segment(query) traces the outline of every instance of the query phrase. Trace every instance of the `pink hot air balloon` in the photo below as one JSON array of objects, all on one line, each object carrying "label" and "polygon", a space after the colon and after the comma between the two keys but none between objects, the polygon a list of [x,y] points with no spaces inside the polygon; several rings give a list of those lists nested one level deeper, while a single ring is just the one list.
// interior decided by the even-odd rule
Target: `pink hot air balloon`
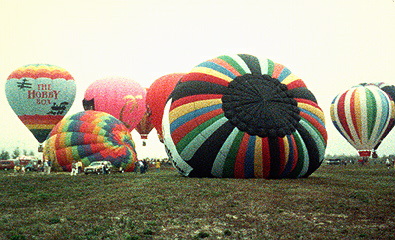
[{"label": "pink hot air balloon", "polygon": [[146,90],[137,82],[127,78],[117,77],[107,78],[98,80],[92,83],[86,90],[83,102],[83,106],[85,110],[94,110],[109,113],[124,123],[130,131],[133,130],[143,117],[146,110]]}]

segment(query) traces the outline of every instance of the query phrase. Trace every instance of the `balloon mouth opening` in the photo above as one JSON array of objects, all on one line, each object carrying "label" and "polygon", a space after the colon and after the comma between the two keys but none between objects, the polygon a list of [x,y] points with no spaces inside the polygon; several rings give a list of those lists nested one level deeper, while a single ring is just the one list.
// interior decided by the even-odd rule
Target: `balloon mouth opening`
[{"label": "balloon mouth opening", "polygon": [[371,153],[371,151],[367,150],[363,151],[358,151],[360,157],[370,157]]},{"label": "balloon mouth opening", "polygon": [[295,131],[300,119],[300,111],[297,105],[297,101],[293,98],[286,85],[268,75],[254,74],[246,74],[237,77],[229,83],[227,92],[223,95],[222,100],[225,117],[229,119],[230,123],[235,126],[240,130],[246,132],[251,135],[256,135],[260,137],[283,137],[291,134]]}]

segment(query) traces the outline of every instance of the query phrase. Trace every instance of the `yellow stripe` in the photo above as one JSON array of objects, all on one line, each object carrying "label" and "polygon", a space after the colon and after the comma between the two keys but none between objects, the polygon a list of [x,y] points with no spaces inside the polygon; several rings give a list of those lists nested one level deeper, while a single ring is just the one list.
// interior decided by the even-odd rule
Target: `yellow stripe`
[{"label": "yellow stripe", "polygon": [[255,141],[254,162],[254,176],[258,178],[263,178],[263,172],[262,153],[262,138],[258,137],[257,136]]},{"label": "yellow stripe", "polygon": [[197,109],[201,109],[202,108],[219,104],[222,104],[222,100],[220,99],[207,99],[209,100],[204,100],[193,102],[186,104],[180,106],[170,111],[169,115],[170,123],[171,123],[180,117]]},{"label": "yellow stripe", "polygon": [[299,107],[308,111],[312,113],[322,120],[322,122],[326,123],[325,122],[325,119],[323,111],[319,108],[313,106],[309,104],[304,103],[300,103],[299,101],[298,106]]},{"label": "yellow stripe", "polygon": [[29,129],[51,129],[56,125],[54,124],[28,124],[25,126]]},{"label": "yellow stripe", "polygon": [[281,83],[288,85],[290,83],[296,80],[301,79],[292,73],[286,77]]},{"label": "yellow stripe", "polygon": [[201,73],[213,76],[224,80],[228,82],[231,82],[233,79],[217,71],[210,68],[202,67],[196,67],[191,70],[191,73],[195,72],[196,73]]},{"label": "yellow stripe", "polygon": [[283,137],[284,146],[284,150],[285,166],[288,162],[289,158],[289,142],[287,137]]},{"label": "yellow stripe", "polygon": [[358,128],[358,132],[360,139],[362,136],[362,130],[361,107],[359,99],[360,99],[360,92],[357,87],[357,90],[355,92],[354,101],[355,113],[355,117],[357,121],[356,122]]}]

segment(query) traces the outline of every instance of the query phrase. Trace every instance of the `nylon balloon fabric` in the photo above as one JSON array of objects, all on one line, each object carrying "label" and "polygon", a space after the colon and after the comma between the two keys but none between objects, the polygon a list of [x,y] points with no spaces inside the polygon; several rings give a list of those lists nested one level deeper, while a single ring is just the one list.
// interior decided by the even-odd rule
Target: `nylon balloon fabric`
[{"label": "nylon balloon fabric", "polygon": [[181,174],[192,177],[258,178],[292,178],[307,177],[319,167],[323,160],[326,147],[327,137],[324,121],[324,115],[314,96],[307,88],[303,81],[284,66],[269,59],[262,59],[246,54],[223,55],[199,64],[184,76],[180,80],[169,97],[165,108],[163,120],[164,141],[169,156]]},{"label": "nylon balloon fabric", "polygon": [[50,156],[66,171],[70,171],[73,160],[81,160],[84,166],[88,166],[91,162],[98,161],[110,161],[116,168],[121,168],[126,171],[133,171],[135,162],[137,161],[135,146],[129,131],[123,123],[111,115],[103,112],[98,111],[88,110],[67,117],[58,123],[51,132],[48,139],[45,144],[46,153]]},{"label": "nylon balloon fabric", "polygon": [[349,143],[364,157],[369,157],[372,151],[382,139],[382,137],[390,123],[393,110],[393,103],[389,96],[377,86],[371,85],[360,85],[351,88],[344,92],[337,95],[332,102],[330,112],[331,110],[331,118],[333,123],[336,128]]},{"label": "nylon balloon fabric", "polygon": [[60,67],[48,64],[30,64],[19,68],[12,72],[9,76],[6,83],[6,95],[10,105],[18,117],[33,134],[39,143],[43,143],[52,129],[65,115],[68,112],[74,101],[76,92],[76,85],[74,80],[68,71]]}]

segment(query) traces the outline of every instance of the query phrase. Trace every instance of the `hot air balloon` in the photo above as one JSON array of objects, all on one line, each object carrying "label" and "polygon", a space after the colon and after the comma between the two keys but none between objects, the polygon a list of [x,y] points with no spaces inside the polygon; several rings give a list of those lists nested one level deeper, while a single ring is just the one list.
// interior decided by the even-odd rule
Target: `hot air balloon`
[{"label": "hot air balloon", "polygon": [[65,115],[69,110],[74,100],[76,92],[76,85],[72,76],[64,69],[57,66],[46,64],[30,64],[17,69],[10,74],[6,83],[5,89],[7,98],[10,105],[18,117],[33,134],[40,144],[39,150],[41,150],[41,143],[43,143],[52,129]]},{"label": "hot air balloon", "polygon": [[168,74],[161,77],[154,81],[151,85],[147,91],[146,101],[147,105],[151,112],[150,121],[154,126],[158,134],[159,139],[162,143],[163,141],[162,124],[162,120],[164,108],[168,97],[174,88],[177,83],[185,73],[171,73],[173,74]]},{"label": "hot air balloon", "polygon": [[337,95],[332,102],[330,112],[331,110],[331,118],[333,123],[336,128],[342,135],[358,152],[361,158],[362,163],[366,162],[370,156],[372,151],[382,138],[390,122],[393,109],[391,101],[388,95],[377,86],[369,85],[363,86],[359,85]]},{"label": "hot air balloon", "polygon": [[146,144],[145,140],[147,140],[148,136],[148,135],[154,127],[150,120],[151,111],[147,106],[147,110],[142,119],[136,127],[136,131],[140,134],[140,136],[143,141],[142,145],[145,146],[146,146]]},{"label": "hot air balloon", "polygon": [[395,109],[394,105],[395,95],[395,87],[394,85],[390,85],[383,82],[377,82],[375,83],[363,83],[359,85],[363,86],[372,85],[378,87],[386,93],[389,97],[391,101],[392,108],[392,112],[389,123],[381,138],[374,148],[373,147],[372,155],[373,159],[378,157],[377,152],[377,150],[380,145],[384,139],[389,133],[393,128],[395,125]]},{"label": "hot air balloon", "polygon": [[107,112],[123,122],[131,132],[140,121],[146,111],[146,91],[139,83],[127,78],[115,77],[113,78],[106,78],[94,81],[86,90],[83,101],[83,106],[85,110],[93,110]]},{"label": "hot air balloon", "polygon": [[269,59],[261,59],[251,55],[243,54],[236,55],[224,55],[201,63],[184,76],[180,80],[169,97],[164,112],[163,121],[164,141],[168,155],[181,174],[192,177],[260,178],[292,178],[307,177],[317,169],[323,161],[326,147],[327,135],[324,125],[324,115],[314,96],[307,88],[303,81],[292,73],[288,68]]},{"label": "hot air balloon", "polygon": [[74,114],[63,119],[53,128],[44,146],[46,157],[62,167],[66,171],[71,171],[71,166],[74,160],[81,161],[84,166],[88,166],[91,162],[100,161],[110,161],[116,168],[121,168],[125,171],[133,171],[135,162],[137,161],[137,156],[135,150],[135,146],[129,131],[123,123],[111,115],[103,112],[89,110]]}]

